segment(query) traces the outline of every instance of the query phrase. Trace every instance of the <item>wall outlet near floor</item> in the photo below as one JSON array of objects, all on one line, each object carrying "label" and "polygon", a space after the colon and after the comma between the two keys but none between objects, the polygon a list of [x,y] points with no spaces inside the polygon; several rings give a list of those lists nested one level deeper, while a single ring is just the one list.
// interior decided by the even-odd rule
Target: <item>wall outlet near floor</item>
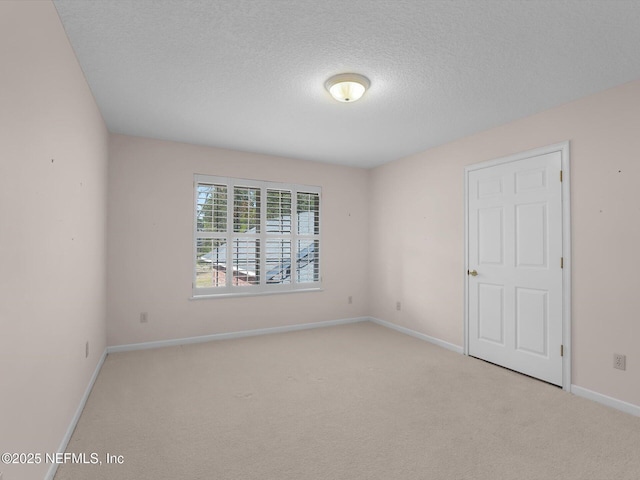
[{"label": "wall outlet near floor", "polygon": [[[85,350],[85,358],[88,358],[89,354],[89,341],[86,341]],[[0,479],[1,480],[1,477]]]},{"label": "wall outlet near floor", "polygon": [[626,370],[626,356],[624,355],[618,354],[614,354],[614,368],[622,370]]},{"label": "wall outlet near floor", "polygon": [[398,301],[396,303],[396,309],[397,311],[401,311],[401,303],[402,302]]},{"label": "wall outlet near floor", "polygon": [[141,312],[140,315],[140,323],[147,323],[148,321],[148,313],[146,312]]},{"label": "wall outlet near floor", "polygon": [[348,296],[348,304],[352,304],[353,302],[353,298],[352,296]]}]

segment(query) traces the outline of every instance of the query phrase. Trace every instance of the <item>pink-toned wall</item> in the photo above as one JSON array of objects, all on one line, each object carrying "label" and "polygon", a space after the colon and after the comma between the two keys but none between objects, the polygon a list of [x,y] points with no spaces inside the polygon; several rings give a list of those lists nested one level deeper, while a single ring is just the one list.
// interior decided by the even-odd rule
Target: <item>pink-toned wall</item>
[{"label": "pink-toned wall", "polygon": [[[635,290],[640,238],[640,160],[640,80],[368,171],[269,156],[108,134],[51,2],[1,1],[0,6],[0,258],[0,452],[56,452],[107,343],[116,345],[372,315],[460,346],[463,342],[463,170],[470,164],[566,140],[571,140],[573,267],[573,384],[640,406],[640,355],[635,341],[640,337],[640,297]],[[194,173],[243,177],[323,186],[323,292],[191,301],[192,181]],[[22,466],[2,465],[5,479],[43,478],[49,465]],[[612,369],[612,353],[627,354],[627,371]],[[139,312],[149,312],[149,323],[139,323]],[[86,341],[90,344],[89,358],[84,358]],[[396,301],[402,301],[402,311],[395,311]]]},{"label": "pink-toned wall", "polygon": [[[57,452],[105,347],[106,279],[106,197],[108,133],[52,3],[46,2],[2,1],[0,5],[0,366],[0,452]],[[50,466],[43,461],[40,465],[0,465],[5,479],[18,480],[42,479]],[[89,357],[85,359],[85,344],[88,340],[90,347]]]},{"label": "pink-toned wall", "polygon": [[[464,226],[464,166],[568,140],[571,151],[572,279],[572,339],[573,345],[572,384],[640,406],[640,328],[638,284],[640,226],[640,80],[378,167],[372,171],[369,195],[370,209],[370,265],[375,265],[376,277],[370,283],[371,315],[457,345],[463,346]],[[612,369],[614,352],[627,355],[627,371]],[[395,311],[396,300],[402,302],[402,311]]]},{"label": "pink-toned wall", "polygon": [[[367,192],[369,172],[365,170],[291,159],[112,134],[110,143],[108,223],[108,345],[118,345],[359,317],[367,314],[368,198]],[[323,284],[322,292],[231,298],[191,300],[193,223],[193,177],[195,173],[322,186],[322,228],[321,261]],[[140,312],[148,312],[148,323],[140,323]],[[353,296],[353,303],[348,305],[348,296]]]}]

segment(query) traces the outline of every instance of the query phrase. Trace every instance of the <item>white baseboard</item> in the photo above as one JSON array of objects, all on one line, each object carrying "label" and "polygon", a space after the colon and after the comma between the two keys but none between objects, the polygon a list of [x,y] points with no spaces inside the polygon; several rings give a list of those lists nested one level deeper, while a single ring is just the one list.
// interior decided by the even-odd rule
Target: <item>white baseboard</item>
[{"label": "white baseboard", "polygon": [[[64,453],[80,418],[84,408],[95,382],[107,356],[107,350],[105,350],[100,358],[83,396],[64,436],[58,448],[57,453]],[[54,462],[49,469],[45,478],[45,480],[53,480],[57,470],[58,464]]]},{"label": "white baseboard", "polygon": [[571,385],[571,393],[576,395],[602,404],[630,414],[636,416],[640,417],[640,406],[629,403],[582,387],[575,385]]},{"label": "white baseboard", "polygon": [[184,345],[214,341],[277,333],[281,333],[340,325],[356,323],[370,320],[369,316],[334,320],[310,323],[267,328],[199,336],[167,340],[156,341],[112,346],[107,347],[107,352],[112,353],[172,346]]},{"label": "white baseboard", "polygon": [[463,348],[459,346],[419,332],[379,319],[373,317],[369,317],[369,320],[377,324],[397,331],[431,343],[451,351],[461,354],[463,354]]}]

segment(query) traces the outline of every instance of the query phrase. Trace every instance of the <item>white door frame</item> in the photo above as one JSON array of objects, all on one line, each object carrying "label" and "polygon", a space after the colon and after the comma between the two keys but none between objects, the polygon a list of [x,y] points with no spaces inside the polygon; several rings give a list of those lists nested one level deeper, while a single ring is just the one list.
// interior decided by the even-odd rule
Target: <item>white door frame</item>
[{"label": "white door frame", "polygon": [[563,268],[562,275],[563,295],[562,299],[563,303],[562,314],[563,350],[562,367],[563,373],[562,388],[566,391],[571,391],[571,359],[572,355],[571,342],[571,251],[570,190],[570,170],[569,141],[559,143],[471,165],[465,166],[464,179],[464,223],[465,227],[464,252],[464,345],[464,354],[469,356],[469,299],[468,284],[469,254],[468,250],[469,240],[468,227],[469,223],[468,200],[469,176],[470,172],[480,169],[517,161],[536,156],[557,152],[561,153],[562,182],[561,186],[562,192],[562,236]]}]

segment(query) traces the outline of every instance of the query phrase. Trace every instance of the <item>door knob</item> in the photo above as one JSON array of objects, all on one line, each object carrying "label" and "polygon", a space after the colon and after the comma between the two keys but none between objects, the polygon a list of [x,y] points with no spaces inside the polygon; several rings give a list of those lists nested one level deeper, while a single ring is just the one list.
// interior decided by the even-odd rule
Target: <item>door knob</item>
[{"label": "door knob", "polygon": [[478,275],[478,272],[475,270],[471,270],[469,271],[468,269],[468,275],[474,276],[474,277]]}]

